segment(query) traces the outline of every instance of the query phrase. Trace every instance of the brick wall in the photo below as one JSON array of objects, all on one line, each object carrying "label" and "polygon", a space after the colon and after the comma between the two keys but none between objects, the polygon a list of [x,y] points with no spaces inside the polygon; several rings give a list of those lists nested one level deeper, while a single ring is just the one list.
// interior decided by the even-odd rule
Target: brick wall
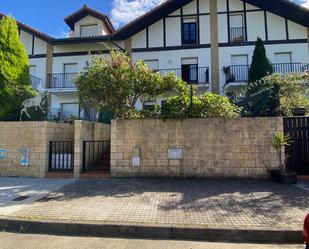
[{"label": "brick wall", "polygon": [[94,141],[103,140],[110,140],[111,136],[110,125],[105,124],[97,123],[82,121],[75,121],[75,133],[74,142],[75,140],[74,147],[74,177],[79,177],[82,169],[82,157],[83,141],[91,141],[96,140]]},{"label": "brick wall", "polygon": [[[185,176],[202,177],[223,177],[262,178],[268,176],[267,169],[278,165],[277,156],[274,150],[271,146],[271,140],[274,133],[283,130],[283,122],[282,118],[246,118],[234,119],[214,118],[212,119],[168,120],[151,119],[147,120],[116,120],[112,122],[111,136],[112,140],[111,145],[111,173],[115,177],[158,176],[168,176],[181,177]],[[168,148],[178,148],[183,149],[183,158],[180,160],[168,160]],[[140,148],[141,166],[137,167],[133,166],[132,161],[133,151]]]},{"label": "brick wall", "polygon": [[[74,126],[69,124],[46,122],[0,122],[0,149],[4,149],[7,150],[6,159],[0,159],[0,176],[17,176],[40,177],[44,177],[48,167],[48,149],[49,141],[66,141],[74,139]],[[21,166],[20,159],[21,161],[21,153],[20,151],[22,147],[29,147],[29,166],[27,167]]]}]

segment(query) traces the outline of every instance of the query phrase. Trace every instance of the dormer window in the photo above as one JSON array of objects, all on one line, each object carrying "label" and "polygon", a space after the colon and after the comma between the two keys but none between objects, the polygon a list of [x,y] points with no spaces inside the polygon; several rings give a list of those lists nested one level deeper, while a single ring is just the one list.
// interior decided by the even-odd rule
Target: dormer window
[{"label": "dormer window", "polygon": [[98,25],[96,24],[92,24],[94,25],[81,25],[80,28],[80,36],[83,37],[98,36]]}]

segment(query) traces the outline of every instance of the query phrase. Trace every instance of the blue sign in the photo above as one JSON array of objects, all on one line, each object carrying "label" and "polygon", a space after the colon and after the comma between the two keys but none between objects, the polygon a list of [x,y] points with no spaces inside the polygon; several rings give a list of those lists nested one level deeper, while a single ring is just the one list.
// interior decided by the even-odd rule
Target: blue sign
[{"label": "blue sign", "polygon": [[4,149],[0,149],[0,159],[5,159],[6,157],[6,150]]},{"label": "blue sign", "polygon": [[21,165],[26,167],[29,166],[29,149],[28,147],[24,147],[22,148],[21,149],[21,159],[20,161]]}]

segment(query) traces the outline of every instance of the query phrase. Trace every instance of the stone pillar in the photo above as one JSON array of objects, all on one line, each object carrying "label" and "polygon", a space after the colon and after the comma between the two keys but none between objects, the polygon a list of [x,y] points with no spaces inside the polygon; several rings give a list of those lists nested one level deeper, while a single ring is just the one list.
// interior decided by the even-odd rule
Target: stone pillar
[{"label": "stone pillar", "polygon": [[[51,74],[53,70],[53,54],[54,48],[52,44],[48,43],[47,44],[46,61],[46,69],[45,82],[45,86],[44,84],[43,88],[46,88],[48,83],[49,78],[49,74]],[[47,100],[48,106],[49,108],[51,105],[51,97],[49,93]]]},{"label": "stone pillar", "polygon": [[218,31],[218,23],[217,4],[217,0],[210,0],[210,23],[211,43],[211,76],[212,92],[218,94],[220,94],[220,90],[219,63],[219,52]]},{"label": "stone pillar", "polygon": [[82,121],[80,120],[76,120],[74,123],[74,171],[73,169],[74,174],[74,178],[79,178],[80,176],[82,165],[82,153],[83,147],[82,149],[83,143],[81,138],[82,126]]}]

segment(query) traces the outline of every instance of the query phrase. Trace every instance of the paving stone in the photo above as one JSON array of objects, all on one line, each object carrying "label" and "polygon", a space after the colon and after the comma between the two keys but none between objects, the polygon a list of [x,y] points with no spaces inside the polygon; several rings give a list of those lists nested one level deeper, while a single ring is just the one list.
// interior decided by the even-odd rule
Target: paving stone
[{"label": "paving stone", "polygon": [[50,219],[108,222],[125,223],[142,223],[188,225],[203,225],[215,227],[262,228],[285,229],[292,229],[301,230],[305,214],[309,212],[309,192],[297,187],[277,184],[270,181],[246,180],[214,180],[192,179],[109,179],[105,180],[79,180],[52,193],[55,197],[46,202],[35,202],[9,215],[21,217],[42,217]]}]

